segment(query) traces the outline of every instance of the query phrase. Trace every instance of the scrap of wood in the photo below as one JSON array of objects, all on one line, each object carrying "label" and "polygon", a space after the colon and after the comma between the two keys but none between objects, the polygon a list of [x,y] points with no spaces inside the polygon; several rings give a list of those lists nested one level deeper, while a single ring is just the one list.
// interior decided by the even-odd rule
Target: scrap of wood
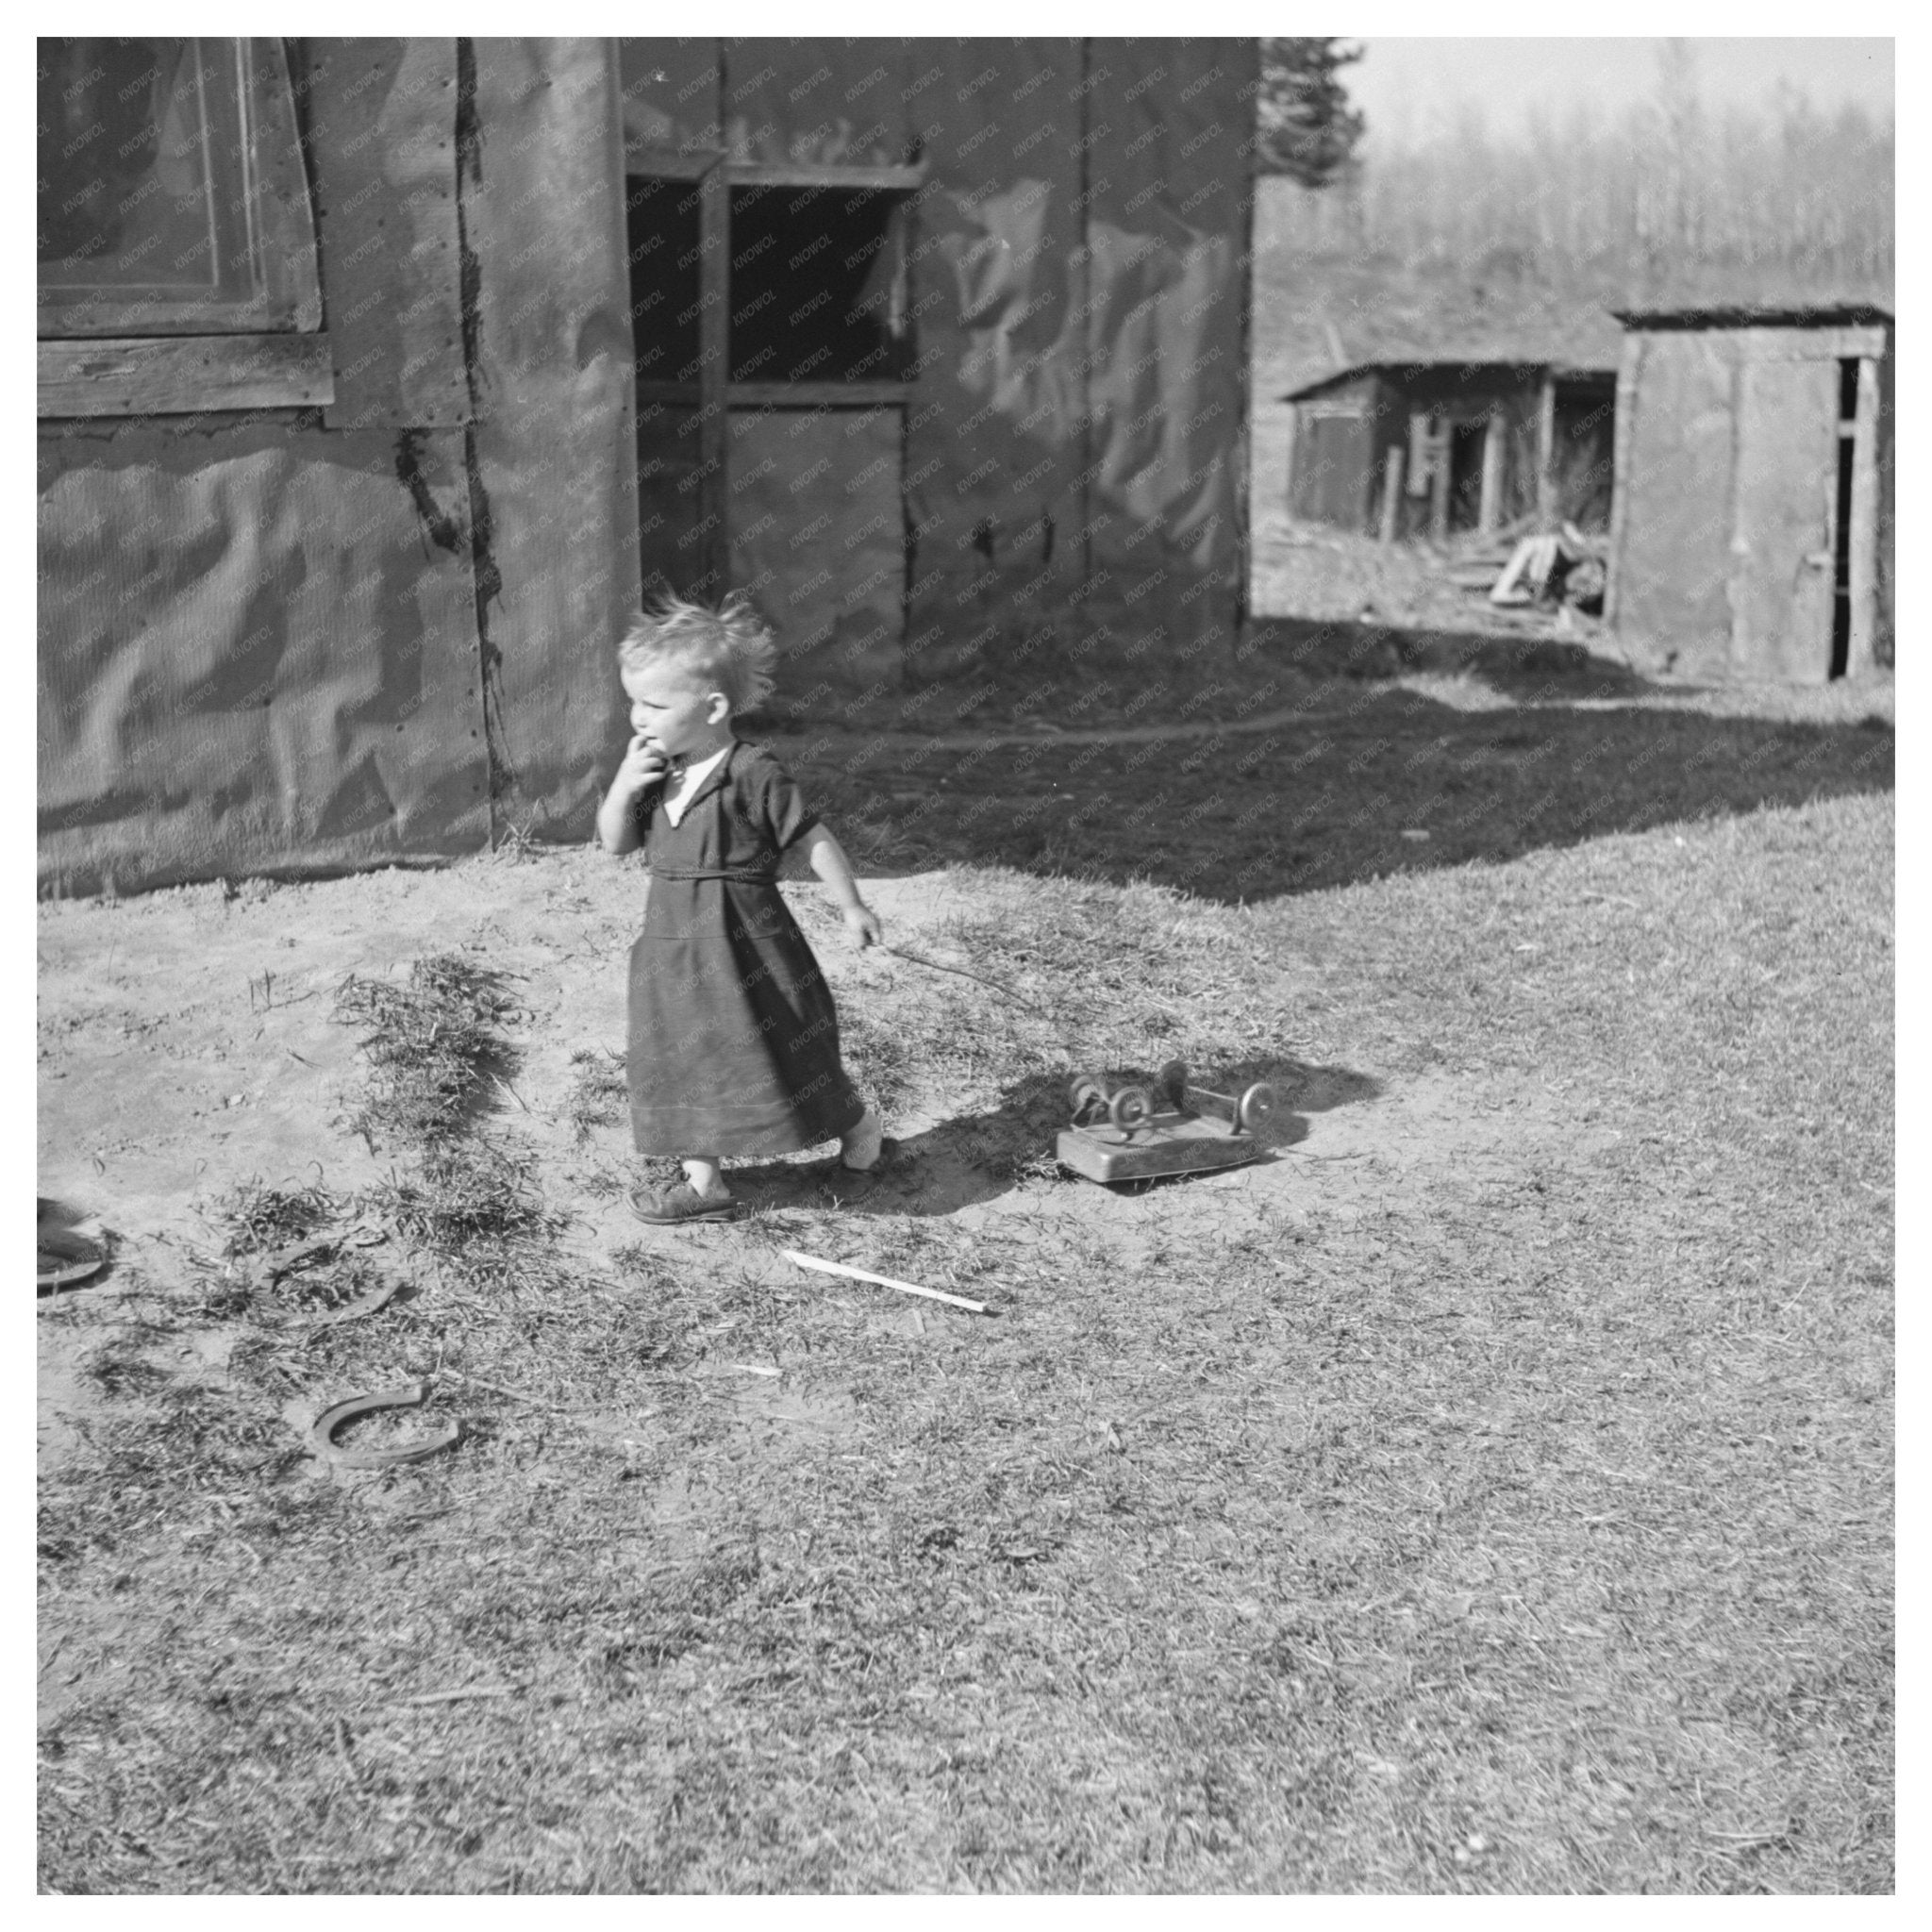
[{"label": "scrap of wood", "polygon": [[955,1306],[974,1313],[989,1314],[992,1312],[987,1305],[942,1291],[902,1281],[841,1263],[819,1258],[788,1249],[780,1249],[784,1257],[804,1269],[836,1274],[890,1288],[896,1291]]}]

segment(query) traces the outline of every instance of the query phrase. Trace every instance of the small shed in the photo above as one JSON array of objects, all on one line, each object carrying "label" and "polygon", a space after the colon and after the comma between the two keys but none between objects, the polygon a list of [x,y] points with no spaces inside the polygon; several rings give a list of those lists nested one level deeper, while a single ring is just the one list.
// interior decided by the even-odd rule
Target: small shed
[{"label": "small shed", "polygon": [[1608,527],[1611,499],[1615,371],[1537,362],[1446,360],[1362,363],[1307,385],[1282,398],[1293,406],[1289,469],[1289,510],[1295,519],[1393,539],[1426,536],[1440,541],[1461,530],[1488,534],[1532,516],[1547,526],[1567,520],[1586,529]]},{"label": "small shed", "polygon": [[1892,659],[1893,317],[1867,304],[1784,308],[1686,308],[1618,312],[1625,332],[1617,394],[1617,489],[1606,613],[1626,652],[1639,668],[1704,679],[1823,683]]}]

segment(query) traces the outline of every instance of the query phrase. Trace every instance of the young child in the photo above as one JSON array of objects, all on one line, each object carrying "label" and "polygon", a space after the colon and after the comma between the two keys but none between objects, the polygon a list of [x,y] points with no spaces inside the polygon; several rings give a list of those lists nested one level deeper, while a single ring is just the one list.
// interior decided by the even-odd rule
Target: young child
[{"label": "young child", "polygon": [[776,645],[746,602],[734,596],[716,611],[668,597],[636,619],[619,649],[634,737],[597,815],[604,849],[617,856],[644,847],[652,877],[641,934],[629,955],[628,1083],[634,1143],[640,1156],[676,1157],[686,1178],[664,1187],[641,1182],[629,1197],[639,1217],[653,1224],[732,1218],[741,1209],[719,1174],[723,1157],[772,1156],[839,1139],[844,1167],[864,1172],[880,1159],[882,1124],[858,1095],[841,1064],[835,1006],[817,962],[775,885],[780,854],[797,844],[841,903],[846,926],[860,947],[882,941],[882,924],[859,895],[847,858],[770,753],[735,738],[732,718],[770,691]]}]

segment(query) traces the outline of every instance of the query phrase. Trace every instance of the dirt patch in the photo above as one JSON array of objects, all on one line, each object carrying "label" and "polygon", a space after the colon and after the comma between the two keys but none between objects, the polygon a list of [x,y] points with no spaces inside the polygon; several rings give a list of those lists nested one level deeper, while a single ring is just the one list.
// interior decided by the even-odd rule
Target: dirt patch
[{"label": "dirt patch", "polygon": [[[697,1235],[639,1226],[620,1191],[633,1173],[622,1104],[606,1093],[624,1051],[623,955],[642,910],[640,873],[587,850],[270,889],[190,888],[136,900],[73,902],[43,908],[40,937],[40,1187],[96,1213],[117,1241],[114,1267],[96,1283],[53,1299],[40,1325],[42,1468],[57,1467],[74,1453],[108,1391],[83,1370],[91,1353],[134,1330],[145,1359],[190,1382],[218,1382],[242,1326],[179,1316],[215,1249],[219,1206],[248,1185],[314,1189],[350,1199],[395,1174],[394,1153],[372,1149],[350,1126],[365,1076],[355,1028],[336,1016],[336,993],[347,977],[395,978],[430,953],[471,955],[514,990],[514,1073],[494,1082],[491,1125],[538,1156],[549,1205],[563,1214],[558,1258],[591,1276],[628,1250],[689,1260]],[[1106,1234],[1131,1263],[1142,1223],[1208,1237],[1230,1223],[1343,1215],[1428,1167],[1507,1164],[1526,1139],[1557,1128],[1546,1095],[1474,1093],[1444,1076],[1383,1085],[1354,1072],[1271,1064],[1284,1104],[1264,1162],[1163,1187],[1150,1199],[1052,1177],[1049,1155],[1058,1082],[1041,1078],[1024,1117],[962,1113],[957,1095],[899,1084],[874,1056],[875,1083],[902,1149],[891,1174],[858,1184],[808,1156],[737,1169],[734,1185],[774,1224],[773,1247],[754,1268],[824,1322],[889,1323],[924,1337],[932,1315],[874,1289],[801,1280],[775,1254],[788,1209],[845,1206],[858,1259],[916,1221],[945,1222],[989,1244]],[[819,1441],[858,1428],[849,1393],[793,1359],[776,1375],[774,1357],[721,1327],[703,1373],[701,1399],[766,1449],[787,1433]],[[949,984],[900,958],[844,951],[818,887],[788,888],[822,954],[862,1058],[875,1011],[911,996],[944,1008]],[[963,911],[983,905],[989,887],[941,871],[867,885],[893,937],[944,955]],[[1065,1055],[1106,1059],[1121,1043],[1074,1029]],[[579,1424],[622,1442],[626,1418],[585,1416]]]}]

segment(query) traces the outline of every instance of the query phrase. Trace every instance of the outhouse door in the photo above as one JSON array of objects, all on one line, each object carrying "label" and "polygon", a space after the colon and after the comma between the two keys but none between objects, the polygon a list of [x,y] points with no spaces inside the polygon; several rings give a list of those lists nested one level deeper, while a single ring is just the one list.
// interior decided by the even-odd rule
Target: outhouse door
[{"label": "outhouse door", "polygon": [[1831,358],[1744,360],[1738,372],[1735,490],[1728,589],[1732,615],[1731,673],[1735,677],[1824,684],[1832,674],[1839,445],[1839,363]]}]

